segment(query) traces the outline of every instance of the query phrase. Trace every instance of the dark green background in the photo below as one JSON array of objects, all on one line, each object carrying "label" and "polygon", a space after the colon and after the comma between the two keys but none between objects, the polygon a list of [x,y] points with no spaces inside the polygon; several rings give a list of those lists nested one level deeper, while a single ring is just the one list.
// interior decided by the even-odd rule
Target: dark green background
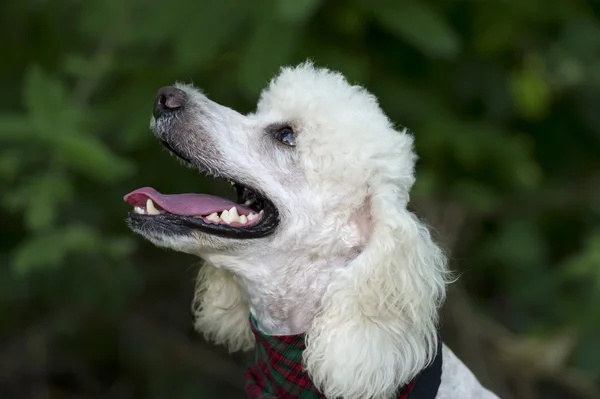
[{"label": "dark green background", "polygon": [[191,332],[190,302],[199,259],[160,250],[128,232],[123,220],[129,209],[121,197],[134,188],[149,185],[167,193],[209,190],[214,183],[180,166],[162,151],[147,127],[157,87],[179,80],[198,84],[215,100],[244,112],[252,111],[260,90],[282,65],[313,59],[319,65],[336,69],[376,94],[389,117],[414,131],[420,160],[411,207],[434,228],[437,238],[451,254],[452,266],[461,274],[443,311],[444,338],[485,383],[505,399],[599,398],[600,357],[600,3],[577,0],[370,1],[268,0],[247,1],[5,0],[0,4],[0,196],[0,398],[5,399],[162,398],[185,399],[243,397],[241,357],[231,358]]}]

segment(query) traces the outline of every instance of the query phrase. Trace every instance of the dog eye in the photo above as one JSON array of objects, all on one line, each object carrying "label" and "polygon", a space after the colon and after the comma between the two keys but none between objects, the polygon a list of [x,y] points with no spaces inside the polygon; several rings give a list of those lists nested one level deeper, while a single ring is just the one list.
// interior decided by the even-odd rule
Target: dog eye
[{"label": "dog eye", "polygon": [[274,137],[275,139],[288,146],[295,147],[296,143],[295,137],[293,131],[289,128],[286,127],[275,132]]}]

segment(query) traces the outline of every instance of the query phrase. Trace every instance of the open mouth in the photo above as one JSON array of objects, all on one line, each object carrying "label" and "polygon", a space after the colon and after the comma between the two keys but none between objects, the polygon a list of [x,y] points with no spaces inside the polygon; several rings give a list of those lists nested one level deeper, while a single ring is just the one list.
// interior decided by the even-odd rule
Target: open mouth
[{"label": "open mouth", "polygon": [[129,224],[136,230],[160,230],[164,232],[178,233],[187,230],[196,230],[222,237],[231,238],[257,238],[266,236],[272,233],[278,225],[278,213],[272,202],[256,191],[232,180],[227,180],[237,193],[237,202],[212,195],[188,193],[184,194],[162,194],[153,188],[149,187],[142,188],[125,195],[124,201],[133,207],[133,211],[129,213]]}]

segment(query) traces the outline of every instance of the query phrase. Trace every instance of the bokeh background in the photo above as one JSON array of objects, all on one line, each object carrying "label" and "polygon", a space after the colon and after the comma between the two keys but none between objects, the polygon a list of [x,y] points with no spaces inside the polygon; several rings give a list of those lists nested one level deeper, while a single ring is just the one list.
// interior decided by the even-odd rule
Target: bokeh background
[{"label": "bokeh background", "polygon": [[243,356],[231,356],[204,341],[192,331],[190,306],[199,259],[163,251],[129,233],[123,220],[129,210],[121,196],[147,184],[167,193],[223,189],[220,185],[180,166],[163,152],[147,128],[157,88],[178,80],[197,83],[214,100],[244,112],[252,111],[260,91],[281,66],[311,58],[319,65],[336,69],[376,94],[389,117],[414,131],[420,162],[411,207],[434,228],[437,239],[451,255],[452,266],[460,275],[441,314],[444,338],[483,382],[505,399],[600,398],[600,2],[577,0],[450,1],[320,0],[171,0],[167,3],[138,0],[5,0],[0,3],[0,211],[0,399],[243,398]]}]

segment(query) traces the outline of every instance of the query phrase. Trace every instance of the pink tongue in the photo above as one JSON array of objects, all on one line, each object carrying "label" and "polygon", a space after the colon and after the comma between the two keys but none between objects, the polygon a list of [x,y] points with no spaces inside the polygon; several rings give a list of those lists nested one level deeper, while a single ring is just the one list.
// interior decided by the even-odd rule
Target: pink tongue
[{"label": "pink tongue", "polygon": [[215,212],[219,213],[226,210],[236,207],[239,215],[248,215],[251,211],[247,208],[228,200],[215,196],[204,194],[192,194],[192,193],[168,195],[162,194],[150,187],[144,187],[125,195],[124,201],[132,206],[145,207],[148,197],[160,208],[170,213],[185,216],[209,215]]}]

